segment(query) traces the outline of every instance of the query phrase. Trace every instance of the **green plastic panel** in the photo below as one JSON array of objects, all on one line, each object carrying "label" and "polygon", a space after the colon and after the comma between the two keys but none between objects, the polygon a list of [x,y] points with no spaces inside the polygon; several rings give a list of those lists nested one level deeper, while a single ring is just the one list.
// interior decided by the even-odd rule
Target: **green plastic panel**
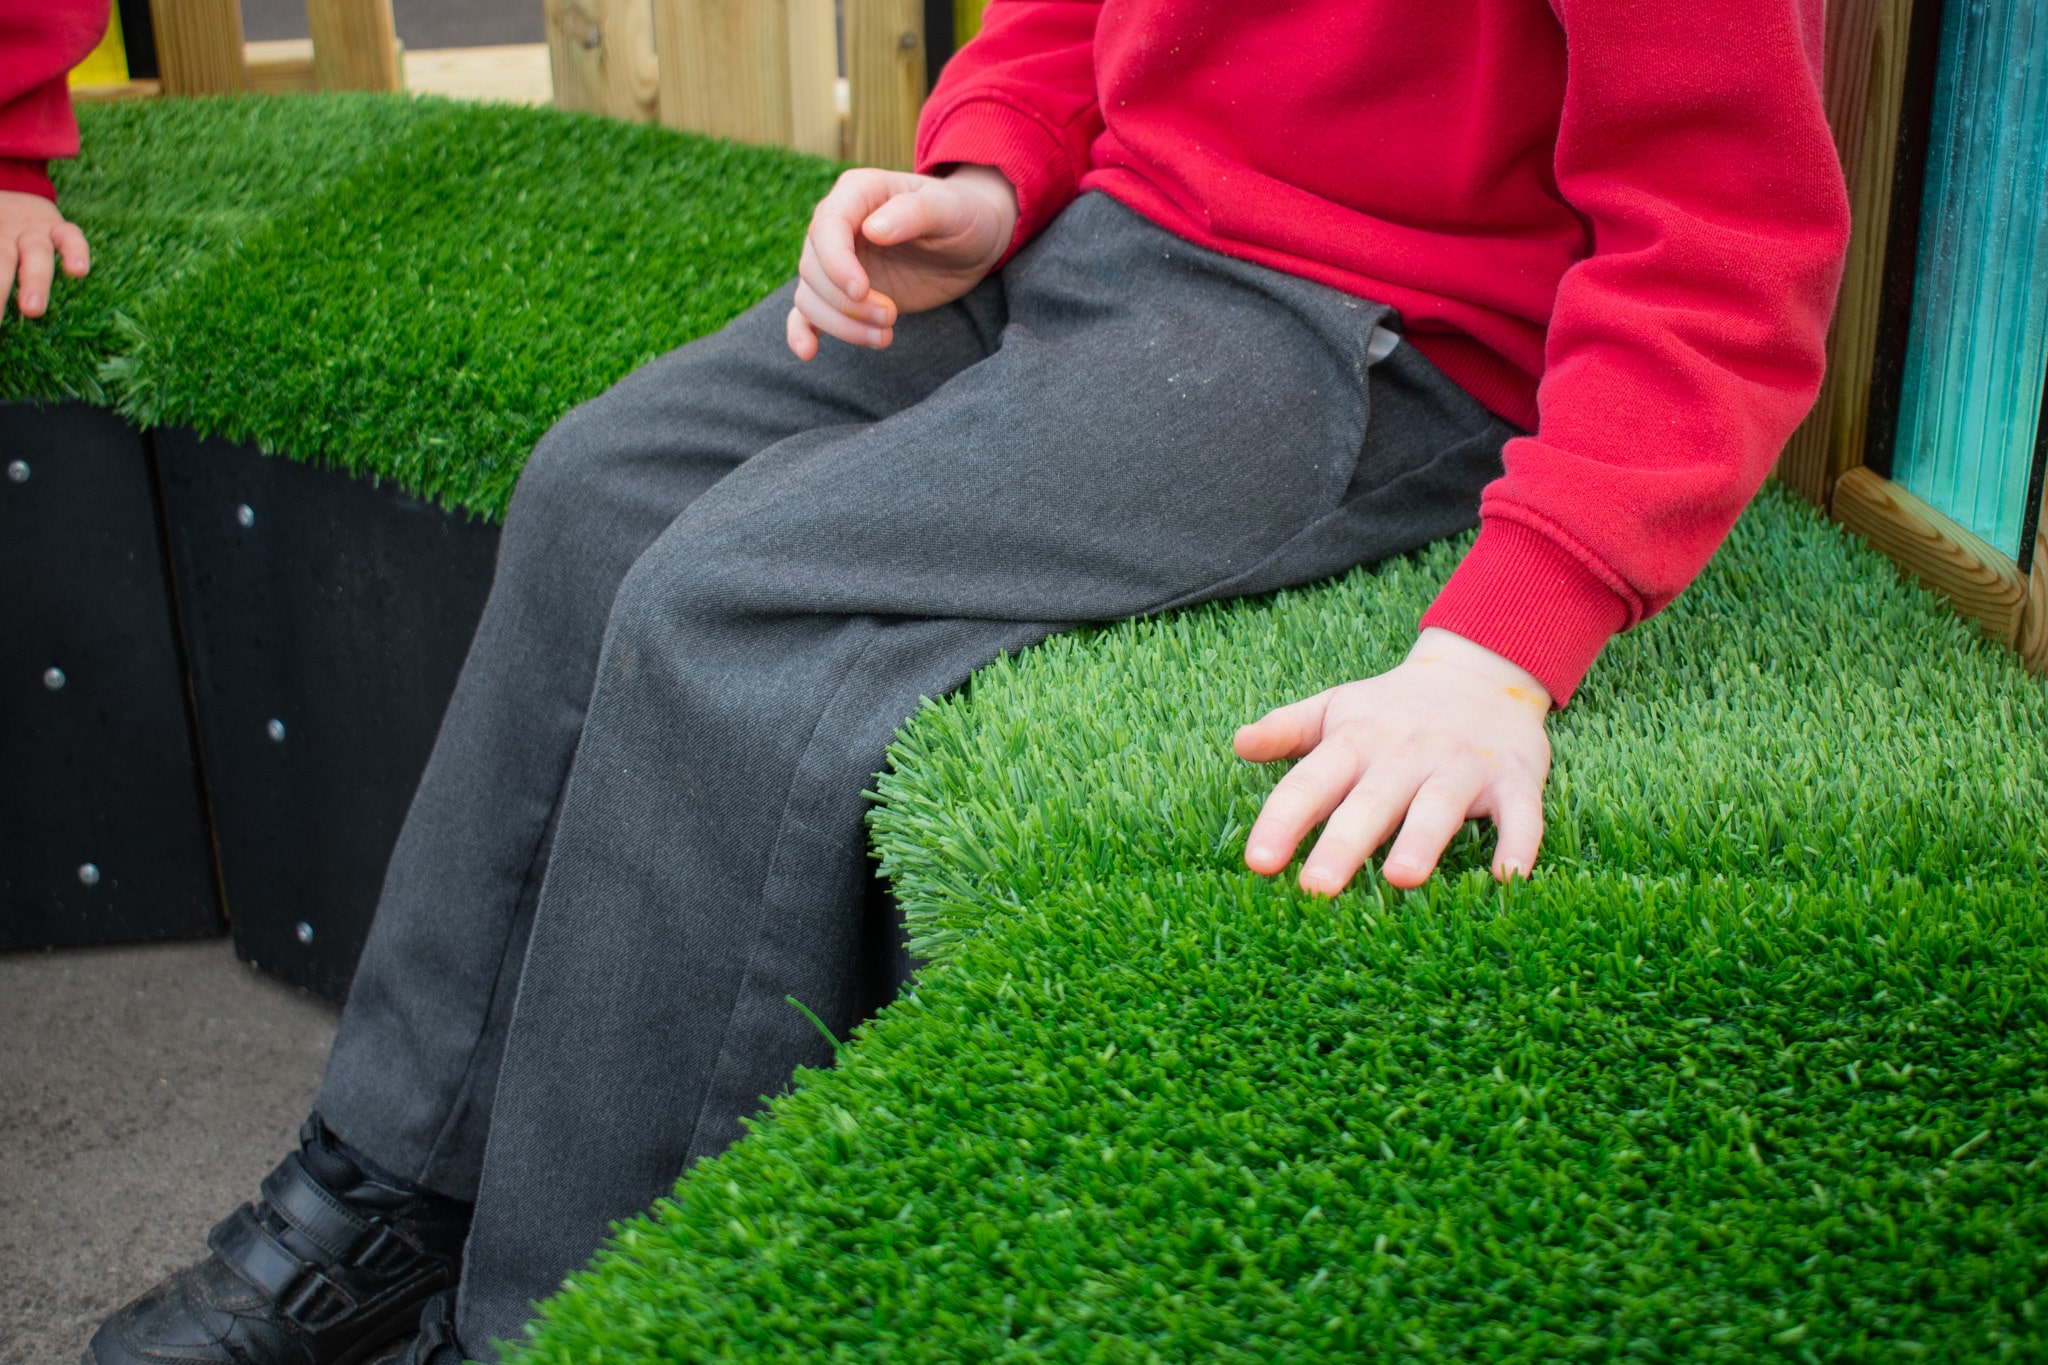
[{"label": "green plastic panel", "polygon": [[2039,0],[1948,0],[1943,20],[1911,327],[1906,352],[1893,476],[1903,486],[2016,559],[2020,556],[2048,359],[2048,187],[2048,8]]}]

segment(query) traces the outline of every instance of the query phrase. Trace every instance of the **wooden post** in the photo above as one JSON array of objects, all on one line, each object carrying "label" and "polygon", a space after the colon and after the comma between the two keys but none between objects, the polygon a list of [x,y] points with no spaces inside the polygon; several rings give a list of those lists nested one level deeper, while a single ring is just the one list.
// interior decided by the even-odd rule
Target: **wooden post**
[{"label": "wooden post", "polygon": [[2039,675],[2048,676],[2048,488],[2044,488],[2025,602],[2023,607],[2015,644],[2030,669]]},{"label": "wooden post", "polygon": [[836,156],[838,133],[833,87],[837,63],[832,0],[654,0],[654,26],[659,69],[659,113],[662,123],[710,135]]},{"label": "wooden post", "polygon": [[1913,0],[1836,0],[1827,11],[1826,105],[1850,192],[1852,233],[1840,297],[1828,340],[1828,372],[1813,411],[1787,444],[1776,471],[1780,479],[1816,505],[1827,507],[1833,482],[1847,470],[1863,464],[1886,256],[1895,157],[1899,139]]},{"label": "wooden post", "polygon": [[404,87],[391,4],[391,0],[306,0],[317,80],[320,90],[398,91]]},{"label": "wooden post", "polygon": [[239,0],[150,0],[160,81],[165,96],[235,93],[247,89],[243,26]]},{"label": "wooden post", "polygon": [[926,93],[926,58],[924,50],[922,0],[844,0],[844,10],[851,116],[850,159],[861,165],[906,169],[912,167],[918,115]]},{"label": "wooden post", "polygon": [[835,159],[845,156],[836,93],[838,73],[838,48],[834,0],[788,0],[788,25],[791,134],[790,143],[796,150]]},{"label": "wooden post", "polygon": [[555,105],[559,108],[592,112],[631,121],[651,121],[657,116],[659,89],[659,66],[656,53],[654,10],[651,0],[546,0],[544,9]]},{"label": "wooden post", "polygon": [[664,124],[713,136],[757,143],[787,145],[791,139],[788,14],[786,0],[655,0],[655,31],[660,71],[660,118]]}]

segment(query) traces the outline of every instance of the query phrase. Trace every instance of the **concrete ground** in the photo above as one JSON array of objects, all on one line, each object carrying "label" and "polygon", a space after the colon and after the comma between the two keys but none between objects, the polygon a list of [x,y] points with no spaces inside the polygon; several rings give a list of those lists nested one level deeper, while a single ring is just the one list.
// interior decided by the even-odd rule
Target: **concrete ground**
[{"label": "concrete ground", "polygon": [[290,1147],[312,1099],[338,1018],[337,1008],[241,966],[226,939],[194,943],[0,956],[0,1365],[66,1365],[76,1361],[98,1320],[175,1268],[199,1257],[210,1224],[255,1195],[259,1180]]}]

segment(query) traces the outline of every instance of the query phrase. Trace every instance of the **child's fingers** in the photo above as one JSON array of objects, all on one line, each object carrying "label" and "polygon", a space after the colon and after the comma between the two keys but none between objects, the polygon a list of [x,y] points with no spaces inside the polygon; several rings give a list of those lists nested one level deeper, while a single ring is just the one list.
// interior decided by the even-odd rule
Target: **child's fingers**
[{"label": "child's fingers", "polygon": [[42,316],[46,308],[54,267],[54,255],[48,232],[37,229],[24,232],[18,240],[18,306],[23,316],[33,318]]},{"label": "child's fingers", "polygon": [[1351,790],[1361,771],[1362,760],[1350,746],[1342,744],[1322,744],[1285,775],[1268,796],[1247,838],[1245,861],[1250,870],[1268,875],[1282,871],[1308,830],[1328,817]]},{"label": "child's fingers", "polygon": [[884,327],[892,325],[894,320],[884,300],[879,301],[871,294],[866,300],[856,303],[831,279],[823,267],[812,244],[808,240],[800,254],[798,274],[801,283],[808,286],[816,297],[828,307],[854,320],[871,326]]},{"label": "child's fingers", "polygon": [[856,237],[860,224],[894,195],[898,187],[892,174],[867,168],[844,173],[815,209],[807,239],[827,277],[853,302],[865,299],[870,283],[856,252]]},{"label": "child's fingers", "polygon": [[1401,888],[1419,887],[1434,870],[1443,852],[1469,816],[1483,789],[1483,776],[1478,771],[1460,766],[1439,769],[1415,792],[1398,836],[1381,867],[1386,882]]},{"label": "child's fingers", "polygon": [[818,336],[800,312],[793,305],[786,320],[786,340],[791,351],[801,360],[807,362],[815,358],[819,348]]},{"label": "child's fingers", "polygon": [[799,280],[794,299],[795,309],[815,331],[849,343],[879,349],[889,345],[893,334],[889,328],[876,327],[850,317],[824,303],[805,281]]},{"label": "child's fingers", "polygon": [[1504,881],[1511,876],[1528,876],[1534,866],[1544,831],[1544,823],[1540,787],[1518,786],[1495,797],[1493,813],[1499,833],[1493,867],[1494,876]]},{"label": "child's fingers", "polygon": [[1419,770],[1383,763],[1370,766],[1332,814],[1305,863],[1299,881],[1304,891],[1332,897],[1339,894],[1399,824],[1424,776]]},{"label": "child's fingers", "polygon": [[13,240],[0,237],[0,321],[7,316],[9,301],[13,297],[18,259],[18,250]]},{"label": "child's fingers", "polygon": [[1240,728],[1233,736],[1233,748],[1240,758],[1253,762],[1268,762],[1303,756],[1312,750],[1321,739],[1323,723],[1329,704],[1329,694],[1325,692],[1271,711],[1257,721]]},{"label": "child's fingers", "polygon": [[52,242],[59,252],[66,273],[74,278],[82,278],[90,272],[90,254],[88,242],[81,229],[68,221],[59,224],[50,234]]},{"label": "child's fingers", "polygon": [[861,226],[862,235],[877,245],[896,245],[940,232],[944,225],[936,196],[912,191],[896,194],[865,219]]}]

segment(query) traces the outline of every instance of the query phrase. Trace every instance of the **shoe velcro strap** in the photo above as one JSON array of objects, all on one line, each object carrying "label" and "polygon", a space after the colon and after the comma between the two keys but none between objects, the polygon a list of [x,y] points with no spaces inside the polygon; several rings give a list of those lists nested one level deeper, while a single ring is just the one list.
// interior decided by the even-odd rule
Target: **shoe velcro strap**
[{"label": "shoe velcro strap", "polygon": [[260,1189],[265,1200],[288,1224],[336,1262],[344,1261],[371,1229],[372,1225],[314,1179],[297,1152],[291,1154],[265,1178]]},{"label": "shoe velcro strap", "polygon": [[309,1268],[259,1224],[250,1205],[244,1205],[209,1231],[207,1245],[235,1273],[273,1302]]},{"label": "shoe velcro strap", "polygon": [[227,1267],[278,1306],[285,1316],[306,1326],[320,1325],[309,1315],[312,1309],[326,1307],[322,1317],[330,1319],[354,1307],[354,1298],[315,1268],[299,1259],[260,1224],[251,1206],[245,1205],[211,1229],[206,1242]]}]

